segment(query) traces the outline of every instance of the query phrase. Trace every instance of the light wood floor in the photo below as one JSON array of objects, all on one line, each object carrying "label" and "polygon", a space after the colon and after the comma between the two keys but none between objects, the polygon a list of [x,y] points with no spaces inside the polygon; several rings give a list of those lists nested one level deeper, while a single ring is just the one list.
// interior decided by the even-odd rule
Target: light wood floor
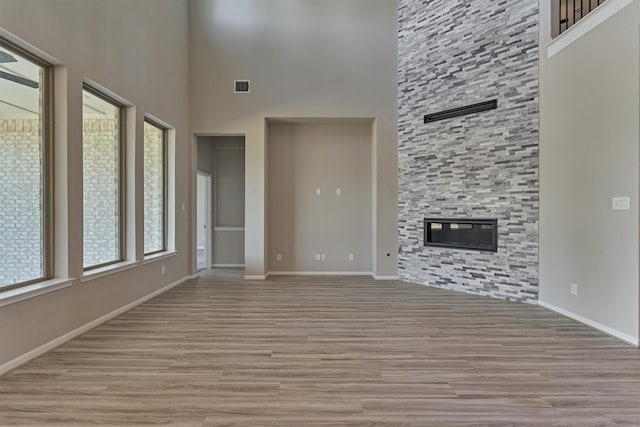
[{"label": "light wood floor", "polygon": [[612,338],[539,307],[511,303],[396,282],[378,282],[365,278],[302,278],[288,277],[259,282],[205,278],[190,281],[112,320],[0,379],[0,424],[59,425],[134,425],[157,424],[196,426],[300,427],[331,426],[407,427],[416,426],[591,426],[640,425],[640,351]]}]

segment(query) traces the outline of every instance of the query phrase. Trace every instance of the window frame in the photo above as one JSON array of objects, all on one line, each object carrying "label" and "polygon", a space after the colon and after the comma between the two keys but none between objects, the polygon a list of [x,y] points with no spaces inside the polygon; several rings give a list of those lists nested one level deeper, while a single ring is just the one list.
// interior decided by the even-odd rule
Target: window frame
[{"label": "window frame", "polygon": [[41,68],[42,72],[42,87],[40,93],[42,100],[42,110],[40,116],[41,128],[40,147],[41,159],[40,164],[42,168],[40,182],[42,207],[41,211],[42,271],[42,277],[0,287],[0,293],[6,291],[50,280],[54,277],[54,229],[53,225],[54,185],[54,174],[53,170],[54,162],[54,133],[53,124],[54,110],[53,72],[54,66],[50,63],[9,41],[4,38],[0,37],[0,46],[25,58]]},{"label": "window frame", "polygon": [[[118,185],[119,189],[118,200],[118,219],[119,225],[118,240],[118,259],[107,262],[85,267],[84,262],[84,194],[83,197],[83,272],[87,273],[91,271],[124,262],[127,258],[126,237],[126,219],[127,207],[126,203],[127,197],[126,166],[126,105],[103,91],[85,82],[82,89],[90,94],[99,98],[117,108],[118,112]],[[83,158],[83,189],[84,187],[84,156]],[[83,132],[82,146],[84,151],[84,130]],[[84,114],[81,121],[84,123]]]},{"label": "window frame", "polygon": [[[163,210],[162,214],[163,217],[162,222],[163,226],[162,239],[162,248],[148,253],[144,252],[144,229],[145,211],[144,200],[143,203],[143,246],[144,258],[162,253],[167,252],[168,248],[168,129],[157,121],[150,117],[145,115],[143,124],[146,123],[162,131],[162,164],[163,180],[162,195],[163,199],[162,204]],[[144,135],[143,135],[143,146],[145,142]],[[143,183],[143,198],[144,196],[144,185]],[[143,165],[145,160],[143,155]],[[143,168],[143,177],[145,172]],[[143,134],[144,134],[144,125],[143,127]]]}]

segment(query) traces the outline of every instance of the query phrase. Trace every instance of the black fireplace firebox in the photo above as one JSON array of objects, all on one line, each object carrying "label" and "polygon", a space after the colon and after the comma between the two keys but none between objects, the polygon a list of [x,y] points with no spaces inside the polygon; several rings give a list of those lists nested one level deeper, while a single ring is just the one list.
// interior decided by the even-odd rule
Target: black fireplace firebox
[{"label": "black fireplace firebox", "polygon": [[458,219],[424,218],[424,242],[425,246],[432,246],[464,249],[497,252],[497,219]]}]

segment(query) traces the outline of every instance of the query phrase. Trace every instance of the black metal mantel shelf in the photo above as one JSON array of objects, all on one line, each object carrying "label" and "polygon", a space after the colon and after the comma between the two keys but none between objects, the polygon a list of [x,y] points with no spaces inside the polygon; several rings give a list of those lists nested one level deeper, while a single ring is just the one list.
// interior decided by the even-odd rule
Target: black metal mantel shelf
[{"label": "black metal mantel shelf", "polygon": [[493,98],[493,100],[447,110],[435,113],[424,115],[424,124],[442,120],[456,117],[490,110],[497,109],[497,100]]}]

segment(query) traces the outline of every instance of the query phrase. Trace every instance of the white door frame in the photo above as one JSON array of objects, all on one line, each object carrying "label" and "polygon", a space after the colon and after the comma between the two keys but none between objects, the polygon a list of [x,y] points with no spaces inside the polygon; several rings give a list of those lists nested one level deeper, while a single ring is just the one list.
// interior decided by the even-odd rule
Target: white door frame
[{"label": "white door frame", "polygon": [[[206,229],[204,246],[206,269],[212,268],[212,207],[211,203],[212,191],[212,175],[208,173],[200,171],[197,171],[197,175],[196,184],[199,178],[204,178],[205,188],[205,212],[204,225]],[[196,234],[196,247],[198,244],[198,239]],[[196,200],[196,207],[200,201]]]}]

